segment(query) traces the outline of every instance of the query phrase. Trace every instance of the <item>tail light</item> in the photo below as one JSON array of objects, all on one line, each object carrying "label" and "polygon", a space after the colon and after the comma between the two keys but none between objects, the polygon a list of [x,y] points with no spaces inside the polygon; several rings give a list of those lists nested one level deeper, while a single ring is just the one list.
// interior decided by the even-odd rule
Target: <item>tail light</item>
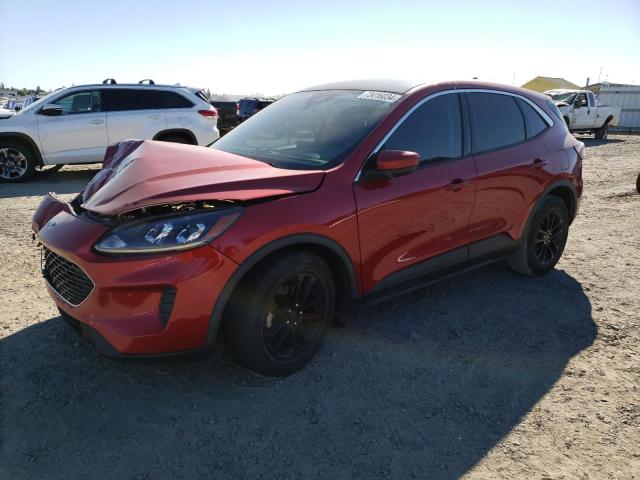
[{"label": "tail light", "polygon": [[241,115],[240,114],[240,107],[239,103],[236,103],[236,106],[235,111],[237,116]]},{"label": "tail light", "polygon": [[204,116],[209,118],[213,118],[218,116],[218,113],[216,109],[212,107],[211,109],[207,110],[200,110],[197,112]]}]

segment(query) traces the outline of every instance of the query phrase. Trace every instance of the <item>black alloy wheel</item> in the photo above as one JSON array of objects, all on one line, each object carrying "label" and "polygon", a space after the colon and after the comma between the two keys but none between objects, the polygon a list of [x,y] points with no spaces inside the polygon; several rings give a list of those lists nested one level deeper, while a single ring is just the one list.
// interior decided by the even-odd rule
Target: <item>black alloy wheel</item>
[{"label": "black alloy wheel", "polygon": [[534,247],[535,254],[540,263],[544,265],[557,261],[558,257],[562,250],[564,239],[563,219],[559,213],[554,210],[550,210],[540,223],[536,233]]},{"label": "black alloy wheel", "polygon": [[281,377],[289,375],[302,368],[322,346],[335,312],[335,287],[333,274],[323,259],[314,253],[303,251],[295,251],[263,261],[251,270],[235,289],[223,315],[222,331],[225,344],[236,361],[259,374],[271,377]]},{"label": "black alloy wheel", "polygon": [[283,282],[275,292],[265,315],[262,333],[265,349],[274,359],[287,361],[294,360],[304,354],[307,349],[315,344],[322,333],[323,320],[327,304],[326,299],[327,292],[314,274],[305,272],[295,274]]}]

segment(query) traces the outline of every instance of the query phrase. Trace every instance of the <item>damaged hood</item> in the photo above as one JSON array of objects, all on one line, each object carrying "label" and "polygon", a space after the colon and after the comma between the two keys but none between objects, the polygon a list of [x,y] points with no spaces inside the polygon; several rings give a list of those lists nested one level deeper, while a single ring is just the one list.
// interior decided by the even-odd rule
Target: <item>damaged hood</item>
[{"label": "damaged hood", "polygon": [[128,140],[108,148],[101,171],[95,176],[82,193],[82,208],[105,215],[114,215],[139,208],[155,205],[197,201],[213,201],[217,200],[246,201],[269,197],[304,193],[318,189],[324,177],[324,172],[280,169],[252,159],[208,148],[153,141]]}]

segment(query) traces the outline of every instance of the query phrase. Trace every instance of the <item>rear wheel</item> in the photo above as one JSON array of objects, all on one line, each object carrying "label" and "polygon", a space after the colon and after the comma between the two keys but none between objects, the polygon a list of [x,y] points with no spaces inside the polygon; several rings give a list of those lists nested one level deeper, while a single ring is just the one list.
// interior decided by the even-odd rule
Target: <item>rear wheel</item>
[{"label": "rear wheel", "polygon": [[0,181],[9,182],[20,182],[26,180],[31,177],[34,173],[36,165],[36,160],[33,151],[27,146],[18,142],[5,142],[0,145]]},{"label": "rear wheel", "polygon": [[636,189],[639,194],[640,192],[640,174],[639,174],[636,181]]},{"label": "rear wheel", "polygon": [[311,253],[298,252],[277,259],[259,267],[242,282],[232,297],[224,316],[223,331],[225,342],[235,360],[258,374],[273,377],[287,376],[303,367],[315,354],[323,342],[334,314],[335,290],[332,273],[322,259]]},{"label": "rear wheel", "polygon": [[607,138],[608,134],[608,124],[606,124],[601,127],[595,130],[595,139],[599,140],[603,140]]},{"label": "rear wheel", "polygon": [[557,197],[549,196],[534,214],[526,236],[516,251],[509,257],[508,261],[511,268],[520,273],[537,276],[542,275],[553,269],[561,257],[567,240],[569,221],[567,209],[563,201]]}]

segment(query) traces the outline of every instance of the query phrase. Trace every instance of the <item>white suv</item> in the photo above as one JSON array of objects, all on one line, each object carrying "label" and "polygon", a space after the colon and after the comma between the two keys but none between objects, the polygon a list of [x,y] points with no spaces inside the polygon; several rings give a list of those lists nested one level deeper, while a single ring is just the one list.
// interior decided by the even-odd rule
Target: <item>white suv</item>
[{"label": "white suv", "polygon": [[125,139],[151,139],[207,146],[218,139],[217,112],[199,90],[184,87],[149,84],[105,84],[76,86],[55,91],[11,116],[0,116],[0,181],[17,182],[29,178],[36,170],[57,169],[66,164],[91,163],[102,162],[107,146]]}]

